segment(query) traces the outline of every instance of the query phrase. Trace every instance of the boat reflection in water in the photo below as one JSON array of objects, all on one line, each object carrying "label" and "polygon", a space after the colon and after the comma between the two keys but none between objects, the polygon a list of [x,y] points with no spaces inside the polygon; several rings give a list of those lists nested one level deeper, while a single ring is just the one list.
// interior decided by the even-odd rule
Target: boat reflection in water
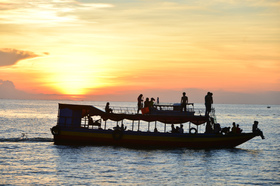
[{"label": "boat reflection in water", "polygon": [[[113,112],[108,113],[94,106],[86,105],[59,104],[59,110],[58,114],[57,125],[51,128],[55,144],[63,144],[102,145],[123,146],[137,148],[198,148],[233,148],[259,135],[261,131],[257,132],[241,133],[232,133],[225,130],[221,130],[220,125],[216,122],[214,108],[209,115],[196,115],[194,109],[194,104],[188,104],[187,112],[181,112],[180,104],[166,105],[156,105],[142,109],[142,113],[138,114],[132,109],[112,109]],[[114,129],[107,129],[106,125],[108,121],[113,121],[116,123]],[[206,128],[204,133],[198,133],[198,125],[206,124]],[[131,130],[126,130],[126,126],[124,126],[124,120],[131,120]],[[188,132],[184,133],[179,127],[175,128],[173,124],[182,126],[188,126]],[[164,131],[158,132],[157,127],[159,124],[164,125]],[[144,124],[148,127],[146,131],[140,131],[140,125]],[[154,128],[152,132],[150,130],[150,122],[154,122]],[[172,132],[167,132],[166,127],[173,127]]]}]

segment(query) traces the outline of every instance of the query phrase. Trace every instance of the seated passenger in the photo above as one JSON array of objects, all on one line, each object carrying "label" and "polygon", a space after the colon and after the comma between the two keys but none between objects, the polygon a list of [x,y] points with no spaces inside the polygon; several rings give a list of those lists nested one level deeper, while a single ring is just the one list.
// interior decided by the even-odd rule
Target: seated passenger
[{"label": "seated passenger", "polygon": [[240,134],[242,131],[243,130],[239,128],[239,124],[237,124],[236,131],[236,133]]},{"label": "seated passenger", "polygon": [[176,133],[180,133],[180,129],[177,125],[175,132]]},{"label": "seated passenger", "polygon": [[155,110],[154,103],[155,99],[153,98],[151,98],[149,105],[149,110],[151,111]]},{"label": "seated passenger", "polygon": [[126,126],[124,127],[123,123],[121,126],[121,130],[124,131],[125,131],[127,127]]},{"label": "seated passenger", "polygon": [[121,130],[120,125],[119,127],[118,123],[116,127],[113,127],[114,130]]},{"label": "seated passenger", "polygon": [[144,103],[144,108],[147,107],[151,106],[150,105],[149,97],[148,99],[147,97]]},{"label": "seated passenger", "polygon": [[207,121],[206,126],[205,133],[213,133],[212,122],[213,121],[209,122],[211,121]]},{"label": "seated passenger", "polygon": [[214,131],[217,135],[218,134],[221,132],[221,128],[219,123],[215,124],[214,125]]},{"label": "seated passenger", "polygon": [[176,133],[176,130],[173,123],[171,126],[171,133]]},{"label": "seated passenger", "polygon": [[265,138],[262,131],[258,128],[258,121],[254,121],[254,123],[252,127],[252,132],[256,134],[261,136],[263,140],[264,138],[265,140]]},{"label": "seated passenger", "polygon": [[94,124],[93,120],[89,114],[88,117],[88,123],[89,125],[93,125]]},{"label": "seated passenger", "polygon": [[156,127],[154,130],[155,133],[158,133],[158,131]]},{"label": "seated passenger", "polygon": [[221,129],[221,133],[224,134],[228,134],[230,131],[230,127],[225,127]]},{"label": "seated passenger", "polygon": [[183,125],[181,124],[179,129],[178,130],[179,133],[184,133]]},{"label": "seated passenger", "polygon": [[105,112],[108,113],[112,113],[113,110],[111,109],[109,105],[111,103],[107,102],[105,109]]}]

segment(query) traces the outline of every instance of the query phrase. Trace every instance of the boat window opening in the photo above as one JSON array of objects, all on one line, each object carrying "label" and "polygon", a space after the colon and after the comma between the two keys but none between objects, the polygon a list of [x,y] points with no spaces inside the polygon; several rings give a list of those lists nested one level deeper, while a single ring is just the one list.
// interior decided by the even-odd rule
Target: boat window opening
[{"label": "boat window opening", "polygon": [[81,119],[82,111],[80,110],[72,110],[68,108],[63,108],[65,109],[59,109],[57,123],[58,126],[73,127],[80,127],[81,123]]}]

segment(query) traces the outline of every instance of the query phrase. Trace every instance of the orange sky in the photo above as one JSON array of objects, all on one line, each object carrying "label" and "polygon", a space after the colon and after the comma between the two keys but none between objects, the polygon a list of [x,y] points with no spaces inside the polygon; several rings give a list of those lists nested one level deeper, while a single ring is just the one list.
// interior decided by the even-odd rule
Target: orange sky
[{"label": "orange sky", "polygon": [[129,93],[135,95],[146,90],[164,91],[173,90],[180,92],[189,89],[195,89],[244,93],[280,91],[280,2],[259,0],[241,1],[237,0],[227,1],[222,0],[184,1],[126,1],[62,0],[48,1],[0,0],[0,90],[6,89],[5,82],[10,81],[15,85],[14,89],[29,94],[53,94],[76,95],[85,99],[88,95],[117,95]]}]

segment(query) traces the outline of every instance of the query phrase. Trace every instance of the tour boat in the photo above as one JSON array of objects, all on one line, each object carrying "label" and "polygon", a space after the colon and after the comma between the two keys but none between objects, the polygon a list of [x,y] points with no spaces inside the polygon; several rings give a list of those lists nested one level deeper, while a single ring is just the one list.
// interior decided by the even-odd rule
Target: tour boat
[{"label": "tour boat", "polygon": [[[209,114],[196,114],[194,110],[194,104],[188,104],[187,111],[181,111],[180,104],[153,105],[152,107],[147,107],[138,112],[136,108],[134,110],[126,108],[112,109],[108,112],[97,106],[85,105],[63,104],[59,104],[57,125],[51,128],[55,144],[80,145],[99,145],[120,146],[136,148],[192,148],[196,149],[223,148],[233,148],[257,136],[262,136],[262,131],[245,133],[241,132],[237,133],[222,129],[216,121],[214,110]],[[205,124],[205,131],[198,132],[199,126]],[[185,128],[185,132],[181,131],[181,126]],[[108,121],[111,125],[111,129],[108,125]],[[159,127],[162,131],[158,130]],[[112,122],[114,126],[112,128]]]}]

